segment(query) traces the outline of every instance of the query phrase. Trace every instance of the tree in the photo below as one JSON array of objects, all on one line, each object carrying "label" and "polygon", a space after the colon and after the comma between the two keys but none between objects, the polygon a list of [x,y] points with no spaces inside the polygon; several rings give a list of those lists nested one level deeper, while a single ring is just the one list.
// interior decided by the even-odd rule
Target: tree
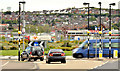
[{"label": "tree", "polygon": [[2,36],[2,41],[5,41],[5,36]]}]

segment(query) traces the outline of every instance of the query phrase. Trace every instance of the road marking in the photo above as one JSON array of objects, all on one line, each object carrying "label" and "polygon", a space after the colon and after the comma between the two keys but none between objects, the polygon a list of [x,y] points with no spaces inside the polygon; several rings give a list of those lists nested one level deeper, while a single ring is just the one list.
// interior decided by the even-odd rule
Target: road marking
[{"label": "road marking", "polygon": [[95,69],[102,66],[110,61],[106,61],[106,62],[98,66],[96,66],[93,68],[90,69]]},{"label": "road marking", "polygon": [[36,69],[37,68],[36,63],[32,69]]},{"label": "road marking", "polygon": [[31,69],[39,69],[39,66],[35,63],[33,64],[35,64],[33,68]]},{"label": "road marking", "polygon": [[8,64],[9,62],[8,60],[6,63],[2,65],[2,67]]}]

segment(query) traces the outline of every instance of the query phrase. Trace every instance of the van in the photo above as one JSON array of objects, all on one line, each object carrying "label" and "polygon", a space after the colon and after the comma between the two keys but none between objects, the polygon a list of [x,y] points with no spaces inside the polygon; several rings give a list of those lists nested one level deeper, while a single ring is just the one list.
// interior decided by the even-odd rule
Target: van
[{"label": "van", "polygon": [[[95,54],[98,58],[99,54],[99,50],[102,50],[103,56],[104,57],[109,57],[109,39],[101,39],[101,49],[100,46],[100,40],[98,39],[99,40],[94,39],[90,39],[89,42],[89,57],[95,57]],[[88,57],[88,40],[85,41],[79,46],[80,47],[73,50],[72,51],[74,59],[75,58],[79,58]],[[119,43],[120,45],[120,39],[111,39],[111,57],[113,57],[113,54],[114,50],[118,50],[118,57],[120,57],[120,48]],[[97,41],[97,45],[96,43]]]}]

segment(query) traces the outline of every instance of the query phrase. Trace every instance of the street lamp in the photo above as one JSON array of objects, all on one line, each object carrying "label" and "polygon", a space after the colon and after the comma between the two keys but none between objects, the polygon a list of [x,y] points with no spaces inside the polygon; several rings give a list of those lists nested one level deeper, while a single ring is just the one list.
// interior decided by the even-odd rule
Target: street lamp
[{"label": "street lamp", "polygon": [[21,13],[20,15],[21,9],[21,3],[24,4],[25,4],[25,1],[20,1],[19,4],[19,22],[18,20],[19,24],[19,32],[18,30],[19,38],[19,46],[18,57],[18,61],[20,61],[20,33],[21,35],[20,26],[20,17]]},{"label": "street lamp", "polygon": [[101,47],[102,49],[101,44],[101,37],[102,33],[101,24],[101,2],[97,3],[100,5],[100,10],[99,8],[100,12],[100,29],[99,33],[100,37],[100,50],[101,52]]},{"label": "street lamp", "polygon": [[111,6],[115,6],[115,3],[111,3],[110,5],[109,3],[109,20],[110,18],[109,25],[109,58],[111,58]]},{"label": "street lamp", "polygon": [[91,3],[83,3],[83,5],[88,5],[88,60],[89,58],[89,32],[90,34],[89,29],[89,4]]},{"label": "street lamp", "polygon": [[24,48],[24,41],[25,29],[25,14],[24,7],[26,2],[24,1],[19,2],[23,4],[23,32],[22,30],[23,34],[23,50]]}]

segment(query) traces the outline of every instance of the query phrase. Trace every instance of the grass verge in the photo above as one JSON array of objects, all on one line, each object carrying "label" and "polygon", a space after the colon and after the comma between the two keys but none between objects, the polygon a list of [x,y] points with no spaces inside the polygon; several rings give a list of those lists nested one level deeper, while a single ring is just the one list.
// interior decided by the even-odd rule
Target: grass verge
[{"label": "grass verge", "polygon": [[[18,50],[0,50],[0,56],[17,56],[18,54]],[[72,51],[64,51],[66,55],[67,56],[71,56],[72,55]],[[49,52],[47,51],[45,51],[44,54]],[[22,50],[19,52],[22,53]]]}]

